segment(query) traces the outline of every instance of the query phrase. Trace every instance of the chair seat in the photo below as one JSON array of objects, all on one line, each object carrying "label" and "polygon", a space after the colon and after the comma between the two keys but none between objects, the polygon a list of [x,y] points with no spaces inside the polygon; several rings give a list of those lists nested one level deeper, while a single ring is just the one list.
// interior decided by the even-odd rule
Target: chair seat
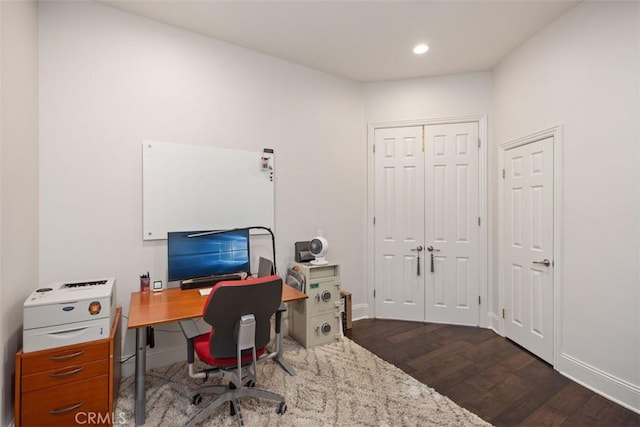
[{"label": "chair seat", "polygon": [[[237,360],[235,356],[227,358],[221,358],[211,355],[210,350],[210,343],[211,332],[194,337],[194,349],[199,359],[203,362],[216,367],[228,367],[237,365]],[[241,361],[242,364],[250,362],[252,359],[252,355],[250,351],[242,356]],[[266,347],[257,349],[256,354],[258,358],[266,351]]]}]

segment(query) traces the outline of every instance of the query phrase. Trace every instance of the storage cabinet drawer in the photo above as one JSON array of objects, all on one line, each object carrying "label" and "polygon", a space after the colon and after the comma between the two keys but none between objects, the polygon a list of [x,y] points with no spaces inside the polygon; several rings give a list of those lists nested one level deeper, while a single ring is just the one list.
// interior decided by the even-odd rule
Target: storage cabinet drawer
[{"label": "storage cabinet drawer", "polygon": [[64,347],[59,350],[46,350],[39,352],[27,353],[23,355],[22,362],[22,367],[23,375],[33,374],[51,370],[57,370],[72,366],[103,359],[108,359],[109,355],[109,341],[104,341],[98,344],[90,345],[84,344]]},{"label": "storage cabinet drawer", "polygon": [[29,392],[38,390],[49,387],[61,385],[80,380],[99,376],[104,374],[108,374],[109,365],[107,359],[103,359],[97,361],[85,363],[85,364],[66,366],[59,369],[28,375],[24,375],[22,379],[22,388],[23,392]]},{"label": "storage cabinet drawer", "polygon": [[109,419],[108,396],[105,392],[108,388],[108,375],[101,376],[74,382],[65,385],[22,394],[22,403],[21,419],[24,426],[68,426],[82,424],[87,424],[89,416],[93,417],[92,426],[102,420],[102,425],[108,424]]}]

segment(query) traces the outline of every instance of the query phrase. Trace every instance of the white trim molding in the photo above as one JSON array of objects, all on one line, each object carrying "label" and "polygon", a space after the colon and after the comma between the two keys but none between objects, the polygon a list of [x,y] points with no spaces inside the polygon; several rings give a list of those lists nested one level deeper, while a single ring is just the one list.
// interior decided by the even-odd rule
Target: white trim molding
[{"label": "white trim molding", "polygon": [[369,318],[369,308],[367,304],[357,304],[352,306],[352,321],[360,320]]},{"label": "white trim molding", "polygon": [[640,386],[632,384],[603,371],[565,353],[561,353],[558,362],[557,370],[565,376],[591,390],[637,413],[640,413]]},{"label": "white trim molding", "polygon": [[479,182],[479,213],[481,220],[479,235],[479,266],[480,280],[479,291],[481,299],[480,312],[478,321],[480,327],[486,327],[491,323],[487,315],[488,299],[488,264],[490,220],[488,216],[488,144],[488,115],[474,115],[423,119],[403,121],[369,123],[367,135],[367,244],[368,250],[366,272],[368,317],[375,318],[375,301],[373,295],[375,283],[374,278],[375,243],[374,239],[375,233],[373,222],[375,211],[375,158],[373,150],[376,130],[379,129],[444,124],[467,123],[474,122],[478,124],[478,133],[480,141],[478,174]]}]

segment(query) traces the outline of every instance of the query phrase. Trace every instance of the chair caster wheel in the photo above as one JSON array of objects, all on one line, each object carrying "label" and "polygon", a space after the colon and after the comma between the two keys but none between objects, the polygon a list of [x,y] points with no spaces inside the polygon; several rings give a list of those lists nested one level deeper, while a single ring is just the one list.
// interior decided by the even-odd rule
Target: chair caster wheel
[{"label": "chair caster wheel", "polygon": [[191,399],[191,403],[194,405],[198,405],[202,402],[202,398],[201,394],[195,394]]},{"label": "chair caster wheel", "polygon": [[280,402],[277,409],[277,414],[282,415],[287,412],[287,406],[285,402]]}]

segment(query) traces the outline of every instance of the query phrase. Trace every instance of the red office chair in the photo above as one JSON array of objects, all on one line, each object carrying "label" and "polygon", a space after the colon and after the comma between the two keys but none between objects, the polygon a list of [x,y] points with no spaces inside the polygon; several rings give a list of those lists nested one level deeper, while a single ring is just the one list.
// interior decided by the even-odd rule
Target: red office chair
[{"label": "red office chair", "polygon": [[[271,337],[271,328],[270,319],[281,304],[282,284],[281,278],[276,275],[262,278],[218,283],[212,290],[204,307],[203,318],[211,327],[210,333],[200,334],[194,323],[184,322],[180,323],[187,340],[189,375],[194,378],[222,378],[229,381],[229,386],[205,386],[194,391],[190,397],[192,404],[198,404],[202,401],[201,394],[209,391],[220,395],[186,425],[192,426],[203,421],[219,406],[227,401],[231,403],[231,414],[235,414],[241,427],[243,422],[239,398],[246,397],[266,398],[280,402],[277,412],[282,415],[287,409],[282,395],[254,388],[256,381],[256,362],[263,353]],[[200,360],[212,367],[194,374],[194,351]]]}]

